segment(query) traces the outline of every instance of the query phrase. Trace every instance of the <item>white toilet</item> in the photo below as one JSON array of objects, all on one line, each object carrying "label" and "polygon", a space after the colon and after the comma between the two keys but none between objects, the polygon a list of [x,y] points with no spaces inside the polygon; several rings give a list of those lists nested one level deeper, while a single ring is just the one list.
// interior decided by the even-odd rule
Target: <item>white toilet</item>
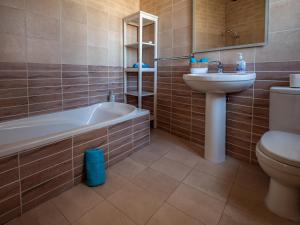
[{"label": "white toilet", "polygon": [[270,131],[263,135],[256,147],[256,153],[259,163],[262,168],[271,178],[268,193],[266,199],[267,207],[274,213],[278,215],[295,221],[300,222],[300,88],[278,87],[273,87],[270,91],[270,112],[269,125]]}]

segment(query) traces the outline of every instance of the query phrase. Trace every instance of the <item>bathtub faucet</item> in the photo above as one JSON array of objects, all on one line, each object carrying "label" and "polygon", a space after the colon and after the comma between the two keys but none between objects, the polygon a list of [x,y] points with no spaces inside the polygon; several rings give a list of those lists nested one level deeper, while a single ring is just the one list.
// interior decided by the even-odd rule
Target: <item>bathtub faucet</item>
[{"label": "bathtub faucet", "polygon": [[115,102],[116,100],[116,98],[115,93],[114,95],[112,91],[109,91],[109,95],[108,98],[109,102]]}]

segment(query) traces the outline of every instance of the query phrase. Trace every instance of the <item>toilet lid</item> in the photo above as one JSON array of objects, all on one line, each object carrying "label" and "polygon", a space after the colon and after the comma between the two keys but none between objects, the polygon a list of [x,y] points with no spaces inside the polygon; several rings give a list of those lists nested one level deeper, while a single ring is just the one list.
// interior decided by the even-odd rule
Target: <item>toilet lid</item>
[{"label": "toilet lid", "polygon": [[290,165],[298,167],[300,167],[300,134],[295,134],[286,132],[278,131],[270,131],[265,133],[262,137],[260,141],[260,148],[262,152],[263,152],[270,157],[280,162]]}]

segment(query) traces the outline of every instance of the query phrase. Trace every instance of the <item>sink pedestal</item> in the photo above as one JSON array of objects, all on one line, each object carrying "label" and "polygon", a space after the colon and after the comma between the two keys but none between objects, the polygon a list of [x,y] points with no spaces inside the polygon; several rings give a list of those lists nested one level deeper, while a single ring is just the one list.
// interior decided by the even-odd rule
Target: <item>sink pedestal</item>
[{"label": "sink pedestal", "polygon": [[206,93],[206,102],[205,125],[205,157],[206,159],[215,163],[220,163],[225,161],[225,150],[226,128],[226,95],[217,93]]},{"label": "sink pedestal", "polygon": [[210,73],[206,74],[185,74],[183,78],[186,84],[194,90],[206,93],[206,103],[205,126],[205,158],[215,163],[220,163],[225,161],[225,150],[226,128],[226,93],[232,93],[239,92],[247,89],[251,87],[255,81],[256,75],[255,73]]}]

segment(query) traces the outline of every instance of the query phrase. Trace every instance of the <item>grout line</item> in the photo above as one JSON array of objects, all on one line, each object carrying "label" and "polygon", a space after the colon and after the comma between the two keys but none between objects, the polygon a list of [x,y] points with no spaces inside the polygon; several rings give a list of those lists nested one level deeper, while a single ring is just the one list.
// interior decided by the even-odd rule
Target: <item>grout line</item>
[{"label": "grout line", "polygon": [[75,156],[74,158],[74,135],[70,138],[72,138],[72,147],[71,145],[72,151],[72,157],[71,155],[72,159],[71,157],[72,163],[72,177],[73,187],[75,183],[75,173],[74,160]]},{"label": "grout line", "polygon": [[70,158],[64,161],[48,167],[42,170],[40,170],[27,176],[22,178],[22,180],[26,179],[40,173],[50,169],[54,169],[53,168],[61,165],[70,161],[72,160]]},{"label": "grout line", "polygon": [[[53,176],[50,178],[38,184],[28,188],[24,190],[22,190],[21,194],[28,191],[40,186],[52,180],[57,178],[70,172],[71,171],[73,170],[71,168],[70,170],[64,171],[61,173],[57,175]],[[41,196],[44,194],[39,195]]]},{"label": "grout line", "polygon": [[[24,40],[26,44],[24,45],[26,46],[25,49],[25,58],[26,72],[27,88],[26,86],[27,90],[27,119],[29,116],[30,109],[29,104],[29,79],[28,68],[29,70],[28,65],[28,57],[27,40],[28,31],[27,22],[27,16],[28,16],[26,12],[25,15],[24,25],[25,29],[25,35]],[[27,2],[25,2],[24,4],[25,6],[25,10],[27,7]],[[22,214],[22,206],[21,208],[21,216]]]},{"label": "grout line", "polygon": [[51,113],[60,112],[61,108],[60,110],[60,107],[54,107],[56,108],[52,108],[44,110],[37,111],[33,111],[29,113],[29,116],[33,116],[38,115],[45,114],[46,112]]},{"label": "grout line", "polygon": [[60,37],[59,37],[61,45],[60,43],[60,58],[59,56],[60,60],[60,77],[61,81],[60,79],[61,85],[60,83],[61,95],[61,102],[62,100],[61,111],[65,110],[64,109],[64,99],[63,94],[64,96],[63,78],[63,71],[62,73],[63,68],[62,64],[63,62],[63,58],[62,54],[63,56],[62,47],[63,40],[62,33],[63,32],[62,25],[62,7],[63,7],[61,2],[59,3],[60,5],[59,14],[60,30]]},{"label": "grout line", "polygon": [[107,137],[107,167],[109,167],[110,157],[110,137],[108,136],[111,136],[107,133],[109,133],[109,128],[108,127],[104,128],[106,129]]},{"label": "grout line", "polygon": [[[253,132],[251,131],[246,131],[238,128],[232,127],[227,125],[226,128],[227,129],[231,129],[235,131],[239,131],[243,133],[247,133],[250,134]],[[251,126],[251,122],[249,125]]]},{"label": "grout line", "polygon": [[[1,175],[5,173],[9,172],[13,170],[18,169],[19,165],[17,166],[12,168],[4,171],[0,172],[0,176]],[[1,188],[5,186],[9,184],[6,184],[0,187]],[[15,182],[17,180],[12,181],[14,182],[8,183],[10,184]]]},{"label": "grout line", "polygon": [[[168,201],[172,195],[173,195],[183,182],[193,171],[196,167],[198,163],[197,162],[194,166],[190,167],[190,171],[185,175],[181,181],[178,181],[178,185],[177,186],[168,196],[162,203],[158,210],[156,210],[145,224],[147,224],[154,216],[163,206],[165,204],[171,205],[174,209],[175,208],[183,213],[188,216],[195,219],[194,217],[191,216],[187,214],[181,210],[172,205],[168,203]],[[168,152],[158,160],[156,161],[158,161],[162,158],[169,153],[170,152]],[[175,162],[177,162],[183,165],[182,163],[171,159],[169,159]],[[158,172],[162,174],[159,170]],[[195,220],[199,221],[199,219],[197,219]],[[164,174],[165,175],[169,177],[168,175]],[[200,222],[202,222],[201,220]]]},{"label": "grout line", "polygon": [[23,204],[22,195],[22,191],[21,176],[20,161],[20,153],[17,154],[18,164],[18,175],[19,187],[20,203],[20,213],[22,216],[23,212]]},{"label": "grout line", "polygon": [[231,185],[231,187],[225,203],[224,206],[223,210],[220,217],[219,222],[217,224],[219,225],[221,221],[225,211],[227,205],[228,205],[231,194],[232,194],[233,188],[236,182],[236,180],[238,176],[238,174],[241,166],[239,163],[239,165],[236,172],[234,180]]},{"label": "grout line", "polygon": [[[248,151],[250,149],[243,147],[242,147],[238,145],[232,143],[228,141],[227,142],[227,143],[236,147],[241,148],[244,150]],[[251,144],[250,142],[249,144]],[[236,152],[235,154],[237,154]],[[228,149],[228,151],[229,151],[229,150]]]},{"label": "grout line", "polygon": [[[106,138],[106,140],[108,139],[108,135],[103,135],[105,136],[98,137],[94,139],[90,140],[87,141],[78,145],[74,145],[73,148],[79,147],[92,142],[97,140],[101,140]],[[103,144],[105,145],[109,143],[108,140],[107,143]],[[76,134],[75,136],[77,136]]]},{"label": "grout line", "polygon": [[[9,214],[10,213],[18,209],[19,207],[20,209],[20,213],[22,213],[21,211],[21,207],[19,206],[16,207],[8,211],[3,213],[4,214],[0,214],[0,217],[2,217]],[[23,214],[19,214],[21,215]],[[8,220],[8,222],[9,222],[9,221]]]},{"label": "grout line", "polygon": [[[23,205],[26,205],[37,199],[46,195],[52,192],[53,191],[54,191],[67,184],[71,182],[69,181],[68,181],[64,183],[60,185],[59,185],[53,189],[49,191],[45,192],[44,193],[40,195],[35,198],[31,199],[30,201],[26,202],[27,203]],[[45,202],[52,200],[51,199],[54,199],[52,198],[50,199]]]},{"label": "grout line", "polygon": [[[19,164],[20,167],[23,167],[37,162],[48,158],[62,153],[65,152],[70,151],[68,150],[72,149],[72,147],[69,148],[60,150],[60,151],[53,154],[48,155],[34,160],[27,163],[21,164],[23,165]],[[22,153],[25,151],[20,152]],[[39,149],[38,147],[37,149]],[[33,150],[32,148],[31,150]]]}]

